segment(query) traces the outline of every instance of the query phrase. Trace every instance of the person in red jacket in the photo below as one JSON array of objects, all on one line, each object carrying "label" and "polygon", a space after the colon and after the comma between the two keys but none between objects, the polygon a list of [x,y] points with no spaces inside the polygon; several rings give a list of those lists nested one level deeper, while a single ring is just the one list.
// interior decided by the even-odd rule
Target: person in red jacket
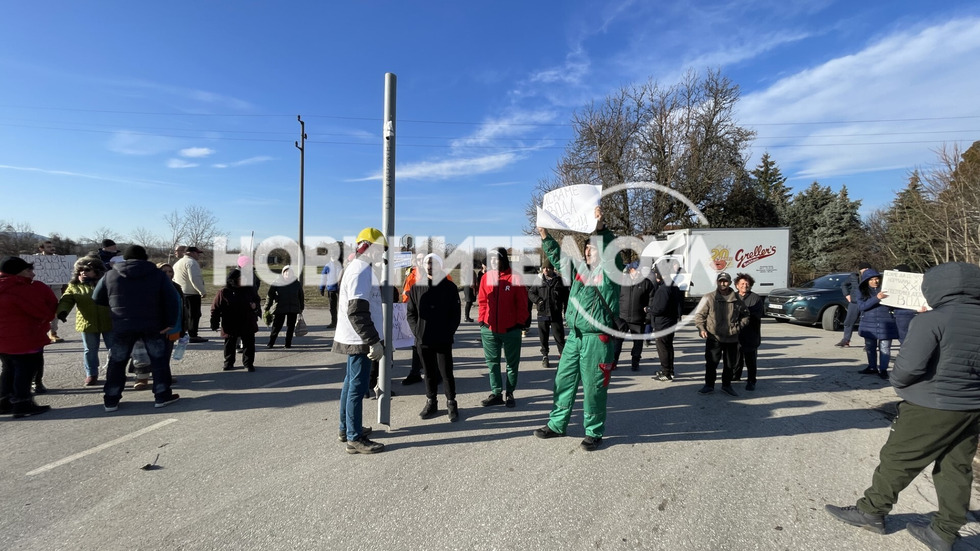
[{"label": "person in red jacket", "polygon": [[34,282],[33,265],[18,257],[8,256],[0,260],[0,365],[0,413],[13,413],[14,419],[40,414],[50,410],[50,406],[35,404],[31,394],[31,383],[37,370],[43,367],[43,347],[52,342],[48,335],[50,323],[56,312],[58,301],[49,286]]},{"label": "person in red jacket", "polygon": [[[522,285],[520,274],[512,273],[506,249],[497,248],[489,251],[487,258],[488,271],[482,278],[478,293],[479,320],[484,354],[489,371],[491,394],[481,402],[484,407],[505,404],[509,409],[517,406],[513,394],[517,383],[521,349],[521,332],[529,317],[527,288]],[[506,360],[506,389],[502,385],[500,365],[501,349]]]}]

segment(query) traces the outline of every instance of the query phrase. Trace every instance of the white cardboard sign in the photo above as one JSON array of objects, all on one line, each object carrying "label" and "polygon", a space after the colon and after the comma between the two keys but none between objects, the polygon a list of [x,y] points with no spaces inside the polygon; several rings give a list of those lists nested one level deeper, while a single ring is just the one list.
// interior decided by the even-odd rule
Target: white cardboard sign
[{"label": "white cardboard sign", "polygon": [[61,285],[69,283],[77,257],[74,255],[28,255],[19,255],[26,261],[34,264],[35,280],[50,285]]},{"label": "white cardboard sign", "polygon": [[399,302],[400,303],[394,303],[392,312],[393,318],[393,331],[394,335],[392,341],[394,348],[399,349],[410,348],[414,346],[415,339],[407,319],[407,304]]},{"label": "white cardboard sign", "polygon": [[595,216],[595,208],[599,205],[602,189],[602,185],[592,185],[583,184],[577,185],[565,186],[545,194],[542,200],[542,206],[537,208],[537,217],[536,226],[542,228],[568,230],[583,233],[590,233],[594,231],[597,223]]},{"label": "white cardboard sign", "polygon": [[882,278],[881,291],[887,295],[880,303],[884,305],[898,308],[918,310],[923,306],[928,306],[921,290],[923,274],[896,271],[892,270],[885,270]]}]

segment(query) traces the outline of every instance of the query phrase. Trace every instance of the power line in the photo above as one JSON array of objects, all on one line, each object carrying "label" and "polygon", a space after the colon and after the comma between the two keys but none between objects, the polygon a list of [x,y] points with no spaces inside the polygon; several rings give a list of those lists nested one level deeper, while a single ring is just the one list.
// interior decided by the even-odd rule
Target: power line
[{"label": "power line", "polygon": [[[175,117],[175,116],[198,117],[231,117],[258,118],[292,117],[296,115],[286,114],[199,113],[109,110],[34,106],[8,105],[0,107],[7,109],[12,108],[73,112]],[[980,115],[961,115],[957,116],[866,119],[813,121],[768,122],[764,123],[741,123],[745,126],[774,126],[819,125],[885,123],[980,119]],[[573,127],[571,123],[526,123],[479,121],[457,121],[414,119],[400,119],[399,122],[405,122],[425,124],[517,126],[522,127]],[[324,114],[320,115],[314,114],[306,117],[345,120],[371,121],[380,123],[381,119],[377,117],[364,117],[333,115]]]}]

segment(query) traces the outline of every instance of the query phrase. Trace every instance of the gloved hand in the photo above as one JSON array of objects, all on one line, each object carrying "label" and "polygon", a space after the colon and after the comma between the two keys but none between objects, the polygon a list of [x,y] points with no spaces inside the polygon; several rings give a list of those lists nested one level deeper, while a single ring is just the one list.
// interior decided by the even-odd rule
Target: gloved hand
[{"label": "gloved hand", "polygon": [[66,311],[62,311],[57,314],[57,318],[63,322],[67,322],[68,312]]},{"label": "gloved hand", "polygon": [[319,294],[322,296],[324,296],[325,292],[325,288],[324,287],[320,287],[322,288],[319,288]]},{"label": "gloved hand", "polygon": [[370,360],[374,361],[378,361],[383,358],[384,354],[384,345],[380,341],[371,345],[371,349],[367,356]]},{"label": "gloved hand", "polygon": [[219,327],[217,324],[212,324],[211,326],[211,330],[214,331],[218,331]]}]

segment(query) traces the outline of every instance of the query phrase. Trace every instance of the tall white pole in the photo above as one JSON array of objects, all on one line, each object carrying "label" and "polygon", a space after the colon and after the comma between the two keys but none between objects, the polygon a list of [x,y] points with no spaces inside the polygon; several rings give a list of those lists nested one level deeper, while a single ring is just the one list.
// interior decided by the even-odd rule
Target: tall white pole
[{"label": "tall white pole", "polygon": [[385,80],[383,134],[383,226],[382,230],[389,245],[384,255],[381,284],[383,292],[383,327],[386,343],[384,356],[380,363],[378,384],[381,390],[378,402],[378,422],[385,425],[390,425],[390,383],[389,368],[392,364],[393,348],[393,301],[395,293],[390,284],[393,242],[395,230],[395,154],[396,86],[396,75],[386,72]]}]

